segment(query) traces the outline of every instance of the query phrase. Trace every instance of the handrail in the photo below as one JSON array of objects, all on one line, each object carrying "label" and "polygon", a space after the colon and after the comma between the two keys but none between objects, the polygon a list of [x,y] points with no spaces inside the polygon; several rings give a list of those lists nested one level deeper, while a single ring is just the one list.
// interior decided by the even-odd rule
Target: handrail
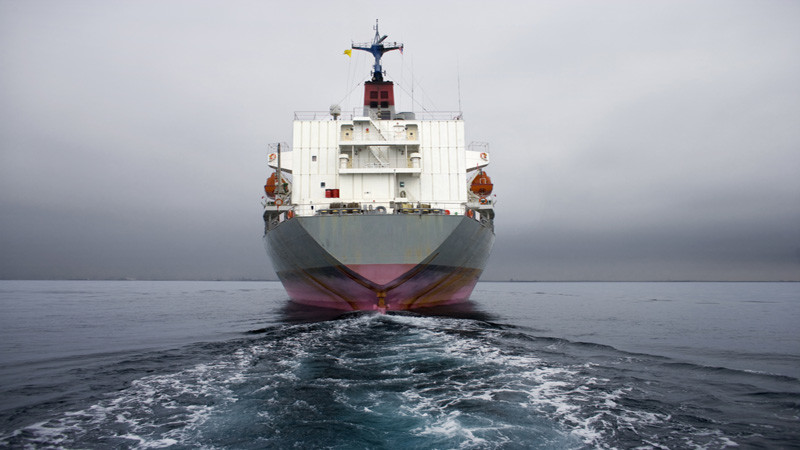
[{"label": "handrail", "polygon": [[[461,111],[423,111],[421,112],[414,112],[415,119],[404,119],[396,118],[391,120],[406,120],[410,121],[415,120],[463,120]],[[334,120],[329,111],[294,111],[294,120]],[[361,117],[365,115],[361,112],[355,110],[350,112],[342,112],[336,120],[341,121],[349,121],[356,117]]]}]

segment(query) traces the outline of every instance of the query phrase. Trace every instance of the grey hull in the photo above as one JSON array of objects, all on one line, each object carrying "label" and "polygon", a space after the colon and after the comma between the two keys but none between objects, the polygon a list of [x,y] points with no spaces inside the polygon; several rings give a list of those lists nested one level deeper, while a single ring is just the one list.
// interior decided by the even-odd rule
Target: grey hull
[{"label": "grey hull", "polygon": [[406,309],[460,302],[468,299],[486,263],[495,237],[492,229],[467,216],[443,215],[377,214],[298,217],[282,222],[265,235],[265,245],[278,275],[290,296],[297,302],[342,309]]}]

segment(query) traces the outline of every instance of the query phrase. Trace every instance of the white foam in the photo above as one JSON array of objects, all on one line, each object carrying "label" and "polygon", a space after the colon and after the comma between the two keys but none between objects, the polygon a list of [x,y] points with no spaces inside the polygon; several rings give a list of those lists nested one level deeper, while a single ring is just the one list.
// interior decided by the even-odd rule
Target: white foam
[{"label": "white foam", "polygon": [[[284,415],[299,412],[324,413],[329,405],[316,404],[308,399],[288,399],[284,393],[302,385],[329,390],[335,403],[357,417],[367,416],[377,422],[403,420],[415,433],[431,437],[434,442],[450,441],[463,447],[490,447],[527,433],[530,424],[589,447],[605,447],[620,427],[634,431],[668,421],[671,416],[648,411],[626,410],[620,406],[631,392],[629,386],[608,391],[609,380],[593,375],[596,364],[583,363],[574,367],[554,367],[524,348],[508,347],[502,331],[464,320],[394,315],[363,315],[335,322],[286,326],[277,340],[255,340],[227,355],[173,374],[148,376],[133,381],[127,389],[91,406],[24,428],[36,438],[31,442],[70,447],[80,446],[87,430],[123,429],[119,435],[105,437],[125,440],[124,446],[147,448],[196,445],[202,436],[203,425],[228,414],[241,397],[256,396],[262,409],[252,413],[263,423],[279,422]],[[369,339],[371,330],[387,323],[407,325],[381,353],[360,353],[359,338]],[[321,358],[346,375],[319,375],[308,368],[307,359]],[[500,419],[483,407],[507,408],[511,421]],[[381,377],[348,378],[347,373],[372,370]],[[736,445],[731,440],[719,434],[713,444]],[[342,342],[354,342],[354,354]]]},{"label": "white foam", "polygon": [[[204,363],[173,374],[147,376],[133,381],[128,388],[112,394],[106,399],[80,410],[65,412],[60,416],[25,427],[16,433],[27,432],[33,436],[32,443],[72,447],[81,442],[90,433],[99,431],[105,434],[102,440],[117,439],[130,442],[124,445],[140,448],[160,448],[190,443],[198,426],[204,423],[218,407],[237,400],[227,385],[241,380],[241,373],[237,368],[240,364],[241,354],[238,358],[227,358],[211,363]],[[108,430],[118,429],[123,424],[125,431],[118,434]],[[214,398],[214,407],[207,404],[207,398]],[[156,408],[160,410],[157,418],[154,412]],[[112,422],[118,426],[109,427]],[[169,430],[161,433],[165,427]]]},{"label": "white foam", "polygon": [[439,419],[433,423],[418,431],[418,434],[425,435],[433,435],[450,439],[458,438],[462,441],[459,446],[461,448],[475,447],[487,443],[486,439],[475,436],[473,429],[463,426],[458,419],[459,413],[454,412]]}]

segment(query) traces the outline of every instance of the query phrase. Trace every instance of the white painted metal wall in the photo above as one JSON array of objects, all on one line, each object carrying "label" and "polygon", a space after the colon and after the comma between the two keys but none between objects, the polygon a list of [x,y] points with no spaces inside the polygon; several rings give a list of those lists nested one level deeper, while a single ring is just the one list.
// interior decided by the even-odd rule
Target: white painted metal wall
[{"label": "white painted metal wall", "polygon": [[[378,121],[365,118],[356,118],[350,121],[338,120],[294,120],[293,142],[290,165],[293,177],[292,198],[296,213],[300,215],[313,215],[318,209],[327,209],[331,202],[360,203],[363,207],[382,206],[390,211],[390,202],[422,203],[463,214],[467,196],[467,157],[464,138],[464,123],[460,120],[384,120]],[[326,189],[339,189],[340,198],[325,198]],[[419,152],[420,169],[413,168],[411,155]],[[340,169],[340,154],[348,155],[348,167]],[[399,197],[402,191],[407,197]],[[375,153],[381,158],[376,160]]]}]

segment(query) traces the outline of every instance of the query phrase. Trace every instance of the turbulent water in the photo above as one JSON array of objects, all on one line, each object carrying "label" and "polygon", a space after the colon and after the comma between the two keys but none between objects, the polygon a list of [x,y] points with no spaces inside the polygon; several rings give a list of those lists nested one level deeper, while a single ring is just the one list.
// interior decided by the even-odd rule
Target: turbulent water
[{"label": "turbulent water", "polygon": [[800,433],[800,283],[480,283],[470,303],[459,309],[393,314],[310,312],[289,302],[279,284],[255,282],[1,282],[0,447],[265,448],[650,448],[797,447]]}]

